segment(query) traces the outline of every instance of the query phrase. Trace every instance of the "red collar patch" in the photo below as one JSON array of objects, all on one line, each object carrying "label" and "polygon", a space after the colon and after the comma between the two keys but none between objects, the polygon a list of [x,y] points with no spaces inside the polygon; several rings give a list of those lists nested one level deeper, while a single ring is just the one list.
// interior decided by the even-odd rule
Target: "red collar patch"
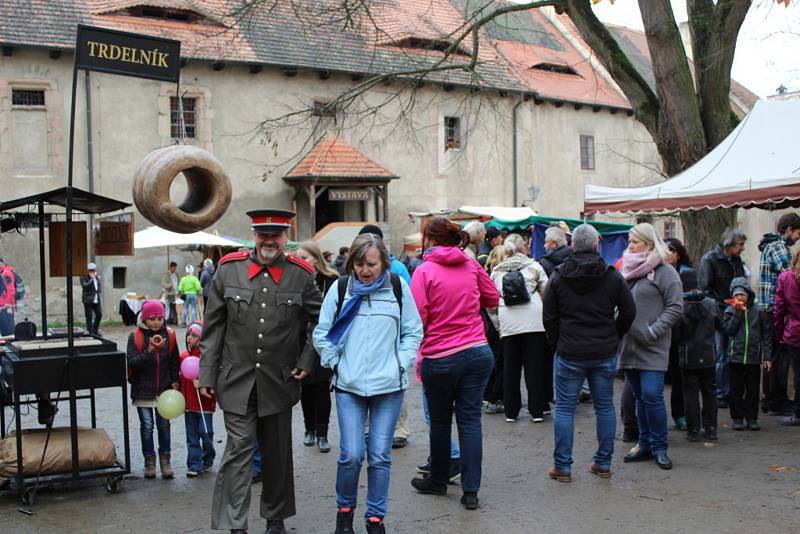
[{"label": "red collar patch", "polygon": [[[251,280],[260,274],[265,268],[265,267],[261,265],[254,262],[251,262],[248,266],[248,279]],[[267,266],[266,269],[276,284],[278,284],[280,280],[283,271],[282,267],[278,266]]]}]

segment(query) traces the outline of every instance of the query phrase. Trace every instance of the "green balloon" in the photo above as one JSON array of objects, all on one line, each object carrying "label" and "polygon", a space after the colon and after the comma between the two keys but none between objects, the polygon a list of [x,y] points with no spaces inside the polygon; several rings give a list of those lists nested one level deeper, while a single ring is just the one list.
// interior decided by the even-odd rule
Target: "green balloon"
[{"label": "green balloon", "polygon": [[182,394],[178,390],[170,389],[165,391],[158,397],[157,404],[158,413],[164,418],[168,420],[174,419],[184,413],[185,409],[185,400]]}]

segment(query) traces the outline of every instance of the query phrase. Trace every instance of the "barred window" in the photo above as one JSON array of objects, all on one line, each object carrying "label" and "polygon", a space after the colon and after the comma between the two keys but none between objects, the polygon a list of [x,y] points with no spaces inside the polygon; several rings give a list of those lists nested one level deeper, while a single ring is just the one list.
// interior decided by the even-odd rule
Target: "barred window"
[{"label": "barred window", "polygon": [[594,137],[589,135],[580,135],[580,153],[581,169],[586,170],[595,170],[595,165],[594,142]]},{"label": "barred window", "polygon": [[12,89],[12,105],[19,106],[45,106],[45,90],[17,89]]},{"label": "barred window", "polygon": [[[188,138],[196,138],[196,98],[181,97],[183,109],[183,126],[185,129],[185,136]],[[179,105],[177,97],[170,97],[170,112],[171,134],[172,138],[178,138],[182,137],[181,126],[179,119],[180,115]]]},{"label": "barred window", "polygon": [[460,117],[444,117],[444,130],[445,150],[454,149],[460,149],[461,147]]}]

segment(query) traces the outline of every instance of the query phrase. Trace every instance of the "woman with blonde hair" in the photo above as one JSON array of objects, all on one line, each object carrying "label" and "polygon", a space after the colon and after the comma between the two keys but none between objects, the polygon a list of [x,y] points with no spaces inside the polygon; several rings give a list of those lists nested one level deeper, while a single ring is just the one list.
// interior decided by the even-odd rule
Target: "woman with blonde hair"
[{"label": "woman with blonde hair", "polygon": [[[318,450],[323,453],[330,452],[330,446],[327,438],[331,407],[329,384],[333,371],[317,365],[317,369],[302,382],[301,391],[301,403],[305,425],[304,446],[311,447],[316,443]],[[324,297],[330,288],[338,279],[339,275],[324,259],[322,252],[315,241],[305,241],[298,246],[295,256],[312,266],[316,273],[316,283]],[[304,331],[300,341],[304,345],[307,339]]]},{"label": "woman with blonde hair", "polygon": [[[794,398],[793,415],[781,420],[780,424],[786,426],[800,426],[800,247],[796,247],[791,256],[791,268],[781,273],[778,277],[775,295],[773,314],[775,329],[775,346],[782,345],[784,351],[791,359],[794,375]],[[771,371],[772,362],[765,362],[767,373]]]},{"label": "woman with blonde hair", "polygon": [[680,319],[683,309],[681,281],[677,271],[667,263],[669,250],[650,223],[640,223],[629,231],[629,246],[623,257],[622,274],[629,286],[636,305],[636,316],[633,324],[623,339],[620,351],[620,366],[634,393],[639,430],[638,443],[624,458],[625,463],[653,459],[661,469],[672,469],[672,463],[667,454],[667,413],[663,395],[664,378],[668,365],[672,326]]}]

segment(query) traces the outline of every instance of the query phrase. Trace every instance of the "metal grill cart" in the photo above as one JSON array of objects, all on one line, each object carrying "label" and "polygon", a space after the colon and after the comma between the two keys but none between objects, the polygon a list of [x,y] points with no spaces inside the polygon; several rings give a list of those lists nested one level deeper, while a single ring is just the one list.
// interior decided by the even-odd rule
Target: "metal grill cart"
[{"label": "metal grill cart", "polygon": [[[0,412],[1,437],[5,438],[6,426],[5,410],[7,405],[13,410],[16,434],[17,464],[15,480],[17,489],[24,504],[33,504],[36,489],[40,484],[67,483],[73,484],[84,479],[105,477],[108,491],[116,494],[123,476],[130,473],[130,450],[128,420],[126,354],[117,350],[116,343],[94,335],[73,333],[70,327],[65,335],[48,331],[44,245],[45,205],[66,207],[69,202],[73,210],[87,214],[101,214],[128,208],[129,204],[70,187],[65,187],[44,193],[0,203],[0,216],[6,224],[0,226],[4,231],[13,230],[30,216],[34,208],[38,210],[40,285],[42,309],[40,334],[28,339],[9,339],[0,350],[0,388],[7,388]],[[71,455],[71,473],[25,475],[23,471],[23,432],[20,407],[35,403],[54,393],[58,401],[67,399],[69,408]],[[95,389],[120,387],[122,408],[124,461],[117,460],[115,465],[103,469],[81,470],[79,462],[79,437],[77,400],[89,400],[92,428],[97,428]],[[52,421],[47,427],[48,437],[52,429]],[[73,316],[68,313],[70,323]]]}]

